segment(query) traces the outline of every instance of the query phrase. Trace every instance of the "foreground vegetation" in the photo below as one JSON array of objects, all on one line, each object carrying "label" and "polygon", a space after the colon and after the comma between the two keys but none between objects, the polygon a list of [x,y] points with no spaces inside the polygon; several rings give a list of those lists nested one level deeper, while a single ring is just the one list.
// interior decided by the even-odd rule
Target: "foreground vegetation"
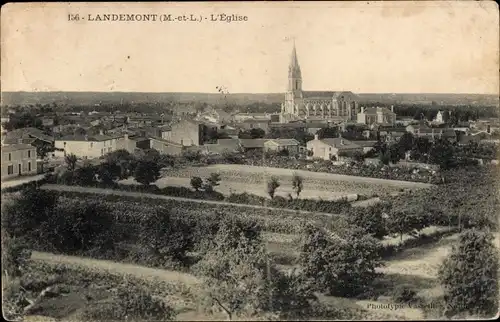
[{"label": "foreground vegetation", "polygon": [[[188,293],[179,289],[174,292],[188,298],[187,303],[201,303],[200,311],[221,313],[227,318],[301,319],[315,317],[351,318],[360,312],[335,310],[320,301],[321,295],[360,299],[377,299],[380,280],[384,279],[382,268],[385,260],[399,251],[393,246],[382,242],[389,237],[408,235],[420,236],[422,230],[431,226],[446,226],[462,231],[458,243],[440,269],[439,281],[444,291],[442,310],[436,315],[491,317],[498,303],[497,261],[498,251],[492,244],[492,233],[497,231],[498,189],[493,175],[498,168],[476,168],[450,173],[449,183],[426,190],[404,194],[371,207],[363,208],[346,207],[339,216],[312,215],[308,217],[298,214],[280,213],[280,209],[247,211],[234,205],[202,205],[188,201],[168,200],[136,199],[114,195],[86,194],[71,192],[57,193],[32,187],[23,190],[2,208],[3,274],[9,277],[10,292],[8,304],[12,316],[27,314],[44,303],[47,294],[65,292],[51,288],[52,270],[31,265],[29,250],[39,250],[120,261],[134,261],[144,265],[182,270],[197,276],[202,284]],[[84,317],[103,320],[137,314],[136,319],[174,318],[180,307],[153,287],[148,290],[134,292],[137,296],[129,296],[119,289],[120,281],[111,279],[117,290],[103,295],[110,300],[109,304],[94,306],[87,301]],[[297,269],[282,269],[264,244],[263,231],[291,233],[302,237],[294,264]],[[393,292],[394,299],[401,302],[414,302],[415,291],[406,286]],[[27,286],[26,282],[16,289],[16,283],[45,270],[51,273],[40,276],[40,287]],[[66,284],[73,273],[66,268],[58,273]],[[276,188],[276,182],[270,181],[267,189]],[[124,308],[113,302],[131,303]],[[125,285],[123,290],[135,290],[133,286]],[[144,316],[146,310],[157,316]]]}]

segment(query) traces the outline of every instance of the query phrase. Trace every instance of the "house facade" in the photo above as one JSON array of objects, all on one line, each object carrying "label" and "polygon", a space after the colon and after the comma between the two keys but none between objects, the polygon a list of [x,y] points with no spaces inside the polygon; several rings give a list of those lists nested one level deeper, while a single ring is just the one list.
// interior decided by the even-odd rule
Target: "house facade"
[{"label": "house facade", "polygon": [[342,138],[331,138],[319,139],[317,135],[315,135],[315,139],[307,142],[307,150],[310,151],[312,158],[327,160],[331,160],[333,159],[337,160],[341,159],[346,156],[352,155],[355,153],[363,154],[363,147],[362,147],[347,140]]},{"label": "house facade", "polygon": [[73,154],[81,158],[97,158],[103,156],[108,153],[122,149],[125,149],[132,153],[135,149],[135,141],[130,139],[127,134],[121,135],[112,135],[98,134],[100,135],[88,136],[89,135],[81,136],[73,135],[60,138],[55,141],[56,155],[60,157],[70,154]]},{"label": "house facade", "polygon": [[396,114],[392,105],[390,110],[384,107],[377,107],[369,108],[361,107],[361,111],[357,115],[357,123],[369,125],[376,124],[394,125],[396,121]]},{"label": "house facade", "polygon": [[288,151],[289,154],[297,154],[299,151],[299,143],[297,140],[293,139],[271,139],[264,142],[264,147],[265,151],[270,151],[279,152],[284,150]]},{"label": "house facade", "polygon": [[37,158],[36,149],[34,146],[27,144],[14,144],[6,146],[2,146],[1,151],[1,180],[22,175],[33,175],[37,173]]},{"label": "house facade", "polygon": [[419,137],[426,138],[432,141],[436,139],[446,139],[451,142],[457,142],[457,137],[456,132],[451,128],[437,128],[429,127],[420,123],[419,125],[410,125],[406,127],[407,132],[412,133],[414,137]]},{"label": "house facade", "polygon": [[150,137],[150,148],[156,150],[160,153],[162,154],[173,155],[181,155],[183,150],[183,146],[180,144],[173,142],[167,140],[159,137]]},{"label": "house facade", "polygon": [[166,130],[166,131],[162,133],[162,139],[185,146],[190,146],[194,145],[197,146],[203,144],[202,139],[203,141],[204,126],[202,123],[185,120],[179,122],[172,125],[170,131]]}]

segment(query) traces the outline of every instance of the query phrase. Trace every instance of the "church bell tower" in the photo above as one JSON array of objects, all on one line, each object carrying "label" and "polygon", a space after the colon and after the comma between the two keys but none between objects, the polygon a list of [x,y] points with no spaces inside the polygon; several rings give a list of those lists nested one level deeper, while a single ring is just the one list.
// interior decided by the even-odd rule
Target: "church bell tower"
[{"label": "church bell tower", "polygon": [[302,97],[302,79],[300,65],[299,65],[296,51],[295,42],[294,43],[291,58],[288,71],[288,82],[287,91],[285,97],[285,113],[289,114],[298,115],[297,104],[301,101]]}]

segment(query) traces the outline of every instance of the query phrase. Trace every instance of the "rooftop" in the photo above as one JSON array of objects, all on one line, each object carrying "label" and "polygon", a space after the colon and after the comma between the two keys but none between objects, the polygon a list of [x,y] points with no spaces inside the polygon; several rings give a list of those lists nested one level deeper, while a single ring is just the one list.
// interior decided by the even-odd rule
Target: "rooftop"
[{"label": "rooftop", "polygon": [[348,140],[341,138],[325,138],[320,140],[321,141],[326,144],[330,146],[334,147],[338,149],[356,149],[360,148],[360,146]]},{"label": "rooftop", "polygon": [[35,149],[35,147],[31,145],[27,144],[11,144],[13,145],[2,146],[1,149],[2,152],[10,152],[22,150]]},{"label": "rooftop", "polygon": [[284,146],[299,145],[299,143],[297,140],[293,139],[269,139],[271,140],[267,140],[267,142],[272,142],[279,146]]},{"label": "rooftop", "polygon": [[81,135],[68,135],[57,139],[57,141],[80,141],[99,142],[106,141],[119,138],[121,138],[124,136],[122,134],[110,135],[105,135],[100,134],[96,135],[87,135],[89,136]]},{"label": "rooftop", "polygon": [[371,115],[375,115],[378,113],[383,113],[396,114],[393,112],[385,107],[367,107],[369,108],[364,108],[364,114]]}]

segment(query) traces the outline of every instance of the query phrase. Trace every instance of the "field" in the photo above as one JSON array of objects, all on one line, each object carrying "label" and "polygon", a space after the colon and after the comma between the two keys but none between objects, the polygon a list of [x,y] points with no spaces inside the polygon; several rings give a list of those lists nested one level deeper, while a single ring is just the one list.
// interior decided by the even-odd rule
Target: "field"
[{"label": "field", "polygon": [[[374,191],[379,195],[388,195],[400,192],[406,189],[419,189],[431,187],[433,185],[422,183],[390,180],[322,173],[300,170],[293,170],[277,168],[228,164],[219,164],[202,167],[194,167],[179,169],[173,169],[165,171],[165,179],[160,179],[157,184],[164,185],[168,185],[170,181],[177,182],[170,177],[191,178],[194,176],[207,177],[212,173],[219,173],[221,178],[221,184],[227,185],[223,188],[237,192],[247,191],[247,185],[252,189],[252,193],[260,194],[265,193],[265,182],[272,176],[277,177],[281,184],[278,193],[286,195],[292,191],[291,181],[294,173],[302,177],[304,181],[303,195],[308,197],[313,196],[320,196],[325,199],[333,199],[343,196],[360,194],[368,196],[374,195]],[[178,181],[185,185],[187,181]]]},{"label": "field", "polygon": [[[227,196],[228,196],[232,193],[247,193],[263,197],[269,198],[266,186],[264,182],[260,183],[243,183],[235,181],[223,180],[215,190]],[[303,188],[304,190],[300,195],[300,199],[313,199],[332,200],[332,201],[347,197],[348,201],[353,201],[357,199],[357,194],[349,194],[338,192]],[[184,177],[162,177],[154,183],[160,188],[163,188],[167,186],[190,187],[190,178]],[[295,199],[296,195],[290,182],[281,181],[281,185],[277,190],[275,195],[287,198],[291,194]],[[125,184],[139,184],[133,179],[127,179],[118,182]]]}]

